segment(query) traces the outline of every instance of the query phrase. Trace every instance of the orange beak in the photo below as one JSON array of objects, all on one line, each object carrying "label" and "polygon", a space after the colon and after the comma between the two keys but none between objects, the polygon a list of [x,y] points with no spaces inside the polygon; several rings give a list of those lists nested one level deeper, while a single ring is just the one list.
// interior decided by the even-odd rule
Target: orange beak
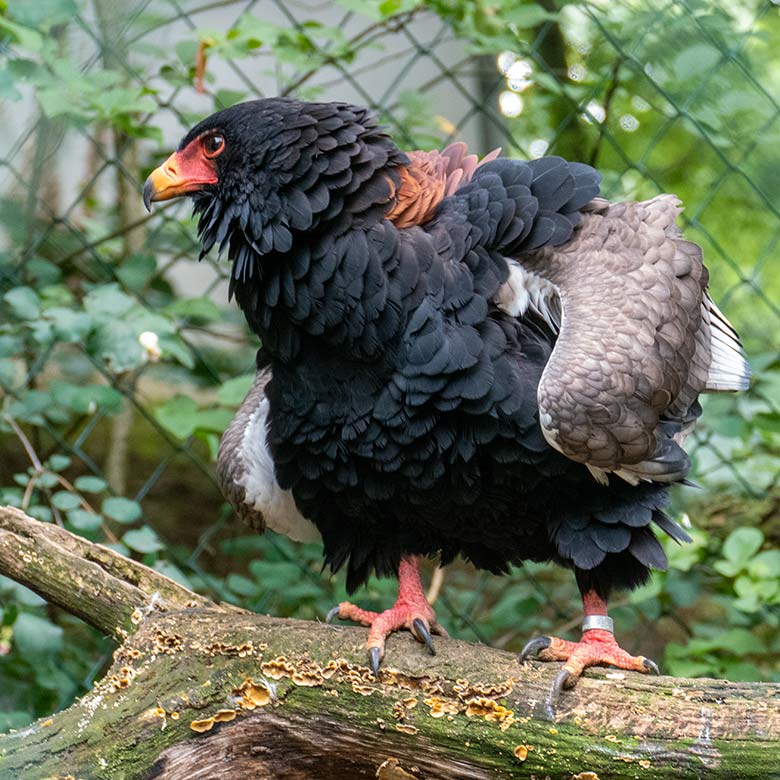
[{"label": "orange beak", "polygon": [[[143,204],[149,212],[152,202],[172,199],[200,189],[205,185],[216,183],[217,178],[212,169],[204,169],[200,166],[195,166],[178,152],[173,152],[166,161],[152,172],[146,180],[143,190]],[[197,170],[186,170],[194,167]]]}]

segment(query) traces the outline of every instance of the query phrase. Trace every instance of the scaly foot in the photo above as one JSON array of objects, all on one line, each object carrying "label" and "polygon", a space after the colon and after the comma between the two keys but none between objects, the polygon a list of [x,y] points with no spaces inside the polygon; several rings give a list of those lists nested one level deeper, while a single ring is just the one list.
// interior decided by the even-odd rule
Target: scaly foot
[{"label": "scaly foot", "polygon": [[426,599],[419,576],[418,563],[415,558],[402,558],[399,568],[399,593],[397,601],[391,609],[378,613],[362,609],[348,602],[342,602],[328,612],[327,621],[331,622],[335,617],[345,620],[349,620],[371,627],[366,644],[373,673],[378,676],[380,663],[384,655],[386,637],[394,632],[403,629],[409,630],[417,640],[425,644],[432,655],[436,653],[431,634],[447,636],[447,632],[437,623],[434,611]]},{"label": "scaly foot", "polygon": [[606,603],[591,592],[582,596],[586,614],[581,641],[573,642],[549,636],[542,636],[531,639],[525,646],[519,656],[521,663],[534,656],[543,661],[565,661],[564,665],[556,677],[546,704],[547,716],[554,718],[556,704],[563,689],[573,688],[586,667],[598,665],[605,665],[645,673],[660,674],[658,666],[651,660],[642,656],[632,656],[617,644],[612,629],[612,620],[606,616]]}]

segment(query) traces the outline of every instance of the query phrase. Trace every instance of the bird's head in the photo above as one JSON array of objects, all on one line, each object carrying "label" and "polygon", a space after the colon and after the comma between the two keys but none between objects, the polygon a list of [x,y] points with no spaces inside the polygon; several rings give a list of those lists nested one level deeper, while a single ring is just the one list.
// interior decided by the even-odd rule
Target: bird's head
[{"label": "bird's head", "polygon": [[238,104],[207,117],[190,130],[167,160],[152,172],[146,181],[143,192],[144,203],[148,210],[152,202],[190,195],[198,201],[199,196],[212,197],[219,196],[230,199],[240,196],[243,190],[251,189],[255,179],[263,173],[264,168],[273,169],[273,161],[269,153],[279,146],[278,133],[283,129],[285,120],[296,108],[295,101],[275,100],[258,100]]},{"label": "bird's head", "polygon": [[307,231],[337,217],[341,209],[360,197],[360,214],[387,208],[392,197],[395,166],[407,162],[367,109],[340,103],[308,103],[294,99],[272,98],[241,103],[207,117],[187,133],[174,153],[148,176],[143,192],[144,205],[189,194],[200,217],[199,228],[203,255],[217,243],[221,251],[226,245],[234,262],[234,277],[251,275],[255,260],[271,252],[282,253],[290,249],[295,231]]}]

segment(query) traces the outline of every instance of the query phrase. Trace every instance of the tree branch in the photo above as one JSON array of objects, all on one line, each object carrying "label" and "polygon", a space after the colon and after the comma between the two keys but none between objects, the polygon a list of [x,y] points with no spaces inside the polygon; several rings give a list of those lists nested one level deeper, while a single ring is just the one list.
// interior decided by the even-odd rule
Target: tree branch
[{"label": "tree branch", "polygon": [[140,622],[142,614],[150,609],[166,610],[211,605],[209,600],[195,594],[166,577],[101,545],[94,544],[57,526],[36,521],[14,507],[0,507],[0,573],[32,589],[43,598],[75,615],[102,632],[121,639]]},{"label": "tree branch", "polygon": [[[439,639],[437,657],[431,657],[407,634],[389,639],[386,663],[377,681],[365,664],[365,630],[264,617],[206,602],[155,573],[102,548],[7,509],[0,511],[0,570],[59,599],[61,607],[81,603],[79,614],[105,612],[100,625],[113,626],[134,609],[140,609],[140,622],[116,652],[113,666],[89,694],[65,711],[21,731],[0,737],[0,776],[41,780],[66,774],[85,780],[198,780],[290,779],[481,780],[517,777],[586,778],[766,778],[774,775],[780,744],[780,685],[647,677],[631,673],[591,669],[574,691],[564,693],[555,724],[544,718],[544,704],[557,664],[518,665],[515,655],[459,641]],[[104,587],[127,602],[108,615]],[[146,608],[155,592],[167,612]],[[9,567],[9,551],[16,551],[25,564]]]}]

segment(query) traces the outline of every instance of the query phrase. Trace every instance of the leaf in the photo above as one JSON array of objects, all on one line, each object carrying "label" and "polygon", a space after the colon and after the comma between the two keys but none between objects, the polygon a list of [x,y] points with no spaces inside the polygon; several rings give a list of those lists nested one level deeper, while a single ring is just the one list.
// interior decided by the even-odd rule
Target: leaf
[{"label": "leaf", "polygon": [[65,511],[73,510],[81,505],[81,500],[79,496],[71,492],[62,490],[55,493],[52,497],[51,502],[58,509]]},{"label": "leaf", "polygon": [[88,349],[95,355],[106,362],[111,369],[119,374],[141,366],[146,361],[146,354],[138,339],[138,334],[133,326],[123,320],[114,320],[100,326],[93,334],[87,342]]},{"label": "leaf", "polygon": [[245,597],[252,597],[257,596],[260,590],[257,582],[238,574],[229,574],[226,580],[226,585],[231,591],[237,595]]},{"label": "leaf", "polygon": [[170,304],[163,309],[164,313],[170,316],[176,316],[182,318],[210,321],[219,320],[221,316],[220,311],[216,304],[208,298],[202,297],[195,297],[197,298],[180,299]]},{"label": "leaf", "polygon": [[255,374],[247,374],[226,381],[221,386],[217,395],[218,400],[222,405],[230,407],[235,407],[239,406],[248,392],[255,378]]},{"label": "leaf", "polygon": [[744,612],[751,613],[759,611],[763,606],[766,600],[767,596],[764,585],[761,581],[756,581],[747,576],[738,576],[734,582],[734,589],[739,598],[732,602],[734,607],[739,610]]},{"label": "leaf", "polygon": [[141,88],[118,88],[95,91],[89,97],[89,107],[94,110],[98,119],[109,121],[128,130],[132,128],[130,124],[122,122],[123,116],[134,113],[151,113],[156,110],[157,104],[150,95],[146,95]]},{"label": "leaf", "polygon": [[53,511],[48,507],[39,505],[35,505],[28,508],[27,513],[32,517],[43,522],[51,522],[53,518]]},{"label": "leaf", "polygon": [[[2,487],[0,490],[0,504],[10,505],[19,508],[21,507],[22,499],[22,492],[20,489],[11,487]],[[2,578],[0,575],[0,581]]]},{"label": "leaf", "polygon": [[710,420],[710,427],[722,436],[733,437],[739,437],[747,431],[748,427],[744,419],[736,415],[724,415]]},{"label": "leaf", "polygon": [[[42,49],[44,41],[43,37],[36,31],[23,25],[16,24],[7,19],[2,15],[0,15],[0,30],[4,30],[10,34],[23,48],[36,52]],[[23,2],[23,0],[18,1]]]},{"label": "leaf", "polygon": [[54,471],[60,472],[67,468],[71,465],[72,460],[70,456],[59,453],[52,454],[47,462],[48,467]]},{"label": "leaf", "polygon": [[13,639],[16,647],[22,656],[31,656],[52,655],[61,650],[63,629],[46,619],[29,613],[21,612],[13,625]]},{"label": "leaf", "polygon": [[668,572],[664,586],[664,590],[675,606],[688,606],[694,602],[700,595],[700,590],[699,583],[691,577],[680,573],[679,571],[672,570]]},{"label": "leaf", "polygon": [[[46,601],[33,591],[28,588],[5,577],[0,576],[0,591],[10,595],[11,598],[16,605],[31,607],[40,607],[45,605]],[[9,625],[12,621],[6,622],[5,615],[8,610],[6,609],[4,613],[3,625]],[[18,609],[15,613],[18,614]]]},{"label": "leaf", "polygon": [[77,531],[90,532],[96,531],[101,527],[102,521],[102,515],[78,508],[67,513],[67,518],[69,522]]},{"label": "leaf", "polygon": [[388,17],[398,12],[401,7],[401,0],[382,0],[379,4],[378,9],[382,17]]},{"label": "leaf", "polygon": [[165,560],[157,560],[153,566],[154,569],[169,578],[187,588],[191,590],[194,588],[192,580],[188,577],[176,566],[169,561]]},{"label": "leaf", "polygon": [[69,342],[81,342],[87,335],[91,329],[93,324],[91,316],[87,313],[63,307],[54,307],[46,310],[44,315],[46,319],[51,321],[55,335],[60,341]]},{"label": "leaf", "polygon": [[713,568],[725,577],[730,578],[736,577],[744,568],[744,563],[742,562],[737,563],[725,560],[714,561]]},{"label": "leaf", "polygon": [[246,99],[247,93],[243,91],[232,90],[228,89],[220,89],[216,91],[214,102],[215,102],[214,110],[217,111],[231,106]]},{"label": "leaf", "polygon": [[59,484],[58,475],[50,471],[45,471],[40,474],[37,481],[37,485],[44,488],[53,488]]},{"label": "leaf", "polygon": [[378,21],[382,19],[386,19],[394,15],[411,10],[421,5],[420,0],[336,0],[337,5],[365,16]]},{"label": "leaf", "polygon": [[105,480],[99,477],[90,475],[79,476],[74,482],[74,485],[79,491],[89,493],[99,493],[103,491],[107,488],[107,484]]},{"label": "leaf", "polygon": [[0,387],[4,387],[8,388],[15,384],[17,375],[17,365],[15,361],[7,358],[0,358]]},{"label": "leaf", "polygon": [[164,356],[171,356],[186,368],[192,370],[195,364],[194,358],[190,347],[178,336],[174,334],[161,334],[159,337],[159,346]]},{"label": "leaf", "polygon": [[219,452],[220,436],[216,433],[209,433],[197,432],[196,436],[200,439],[205,442],[208,449],[209,457],[209,461],[216,461]]},{"label": "leaf", "polygon": [[722,672],[716,675],[732,681],[760,682],[766,680],[760,669],[755,664],[747,661],[739,661],[735,662],[723,661]]},{"label": "leaf", "polygon": [[181,394],[177,394],[154,412],[155,419],[170,433],[180,440],[186,439],[193,434],[197,426],[198,405],[194,400]]},{"label": "leaf", "polygon": [[230,410],[218,408],[206,409],[201,410],[193,399],[178,393],[155,411],[155,417],[162,426],[179,440],[185,439],[199,431],[222,433],[229,424],[232,419],[233,414]]},{"label": "leaf", "polygon": [[24,348],[24,342],[20,337],[13,335],[0,335],[0,357],[17,357]]},{"label": "leaf", "polygon": [[30,724],[36,718],[32,711],[27,711],[11,710],[9,711],[0,711],[0,733],[5,733],[14,729],[18,730]]},{"label": "leaf", "polygon": [[751,577],[761,580],[768,580],[780,577],[780,550],[765,550],[758,553],[750,562],[748,566],[748,572]]},{"label": "leaf", "polygon": [[16,81],[13,75],[8,68],[0,68],[0,100],[9,102],[21,100],[22,94],[16,87]]},{"label": "leaf", "polygon": [[721,53],[714,47],[706,43],[696,43],[683,50],[675,57],[673,66],[676,78],[682,82],[687,82],[710,71],[721,60]]},{"label": "leaf", "polygon": [[84,309],[95,317],[108,321],[120,316],[128,311],[136,303],[131,297],[122,292],[117,284],[112,283],[96,287],[87,294],[84,299]]},{"label": "leaf", "polygon": [[11,16],[18,22],[28,27],[48,32],[54,26],[71,21],[78,12],[74,0],[36,0],[32,2],[28,0],[8,0],[8,10]]},{"label": "leaf", "polygon": [[[30,278],[34,280],[36,288],[40,286],[52,285],[56,285],[62,281],[62,271],[58,266],[46,259],[39,257],[33,257],[25,266]],[[68,292],[67,288],[61,288]]]},{"label": "leaf", "polygon": [[176,325],[169,316],[140,307],[136,307],[124,317],[125,321],[133,327],[136,336],[145,331],[150,331],[155,333],[159,336],[176,333]]},{"label": "leaf", "polygon": [[157,271],[157,263],[154,255],[148,254],[134,254],[120,265],[116,268],[116,274],[125,287],[134,292],[141,293],[146,287]]},{"label": "leaf", "polygon": [[221,434],[229,425],[233,418],[233,411],[221,408],[199,410],[197,418],[196,430],[216,433]]},{"label": "leaf", "polygon": [[29,323],[30,332],[33,339],[36,343],[42,347],[50,345],[55,340],[53,327],[50,322],[43,320],[34,320]]},{"label": "leaf", "polygon": [[730,561],[736,563],[746,563],[757,551],[762,545],[764,540],[763,533],[757,528],[746,527],[742,528],[738,528],[731,532],[723,544],[722,552],[725,558]]},{"label": "leaf", "polygon": [[102,514],[111,519],[123,524],[133,523],[142,516],[142,508],[138,502],[122,497],[112,497],[104,500],[101,507]]},{"label": "leaf", "polygon": [[159,538],[155,531],[150,527],[146,525],[138,529],[131,530],[125,533],[122,538],[123,543],[131,549],[144,554],[157,552],[164,549],[164,545]]},{"label": "leaf", "polygon": [[763,430],[775,433],[780,433],[780,413],[774,412],[770,414],[764,414],[760,413],[755,416],[754,421],[755,425]]},{"label": "leaf", "polygon": [[188,38],[175,44],[174,49],[181,63],[188,67],[194,67],[199,44],[195,41]]},{"label": "leaf", "polygon": [[94,414],[98,408],[110,413],[116,413],[121,410],[122,400],[122,395],[117,391],[107,385],[88,384],[79,386],[55,380],[50,383],[50,391],[57,402],[82,414]]},{"label": "leaf", "polygon": [[43,419],[42,412],[49,410],[53,403],[53,400],[47,392],[35,390],[29,390],[20,395],[18,399],[10,404],[7,408],[7,413],[13,418],[18,421],[24,421],[39,425],[43,424]]},{"label": "leaf", "polygon": [[8,305],[12,314],[19,319],[30,320],[38,318],[40,311],[39,297],[31,288],[22,286],[14,288],[4,295],[3,299]]},{"label": "leaf", "polygon": [[508,24],[512,24],[521,29],[533,28],[546,21],[551,21],[557,19],[558,14],[547,10],[535,3],[519,4],[514,4],[501,10],[501,17],[504,22]]},{"label": "leaf", "polygon": [[69,116],[75,119],[90,120],[89,113],[80,106],[69,92],[61,87],[42,88],[37,91],[36,96],[44,113],[50,118],[54,118],[62,116]]}]

